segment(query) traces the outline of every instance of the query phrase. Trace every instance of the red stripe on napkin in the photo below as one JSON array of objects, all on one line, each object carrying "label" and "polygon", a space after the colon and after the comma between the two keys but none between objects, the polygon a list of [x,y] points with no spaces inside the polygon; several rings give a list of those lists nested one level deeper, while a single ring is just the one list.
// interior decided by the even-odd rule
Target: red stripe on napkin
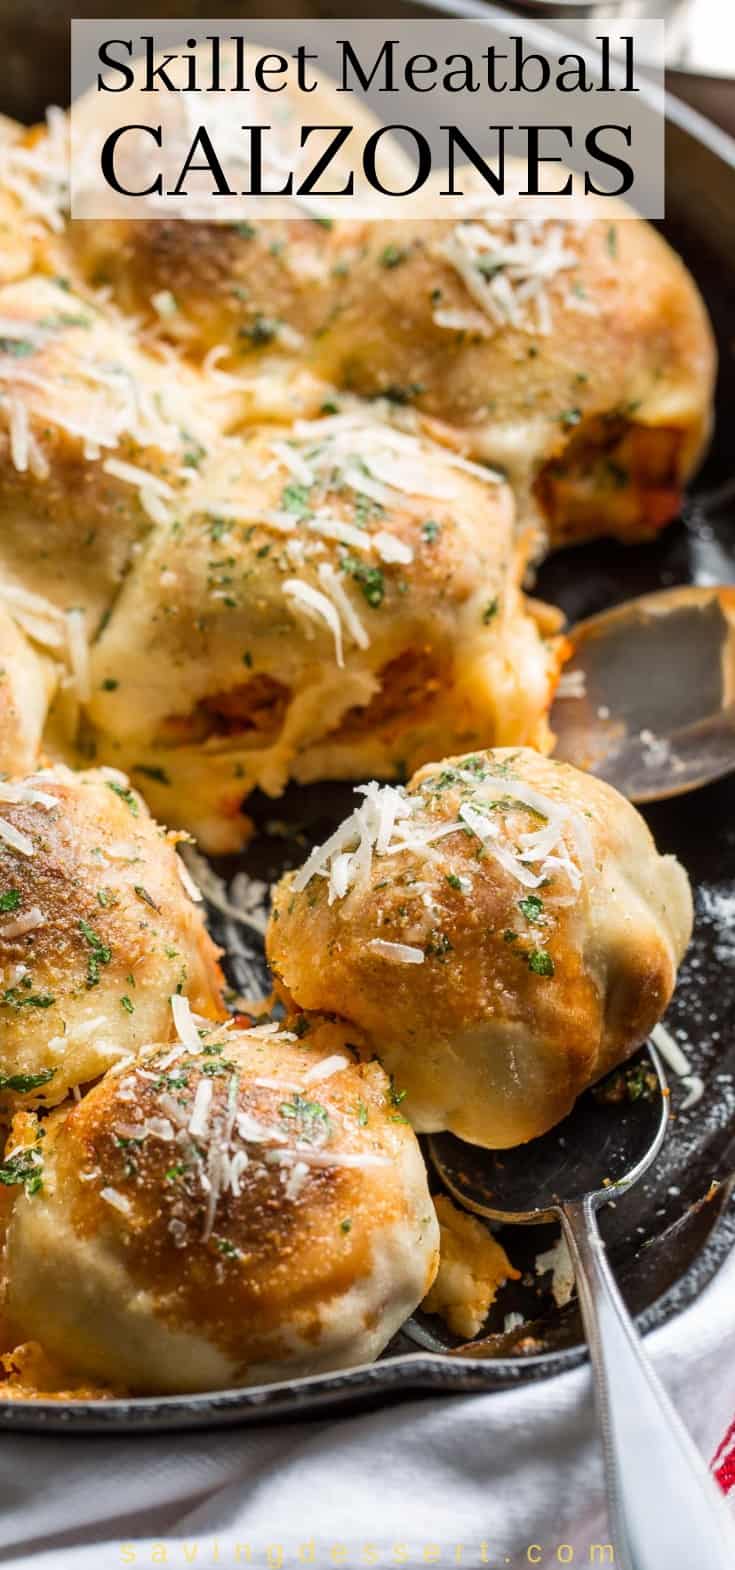
[{"label": "red stripe on napkin", "polygon": [[735,1488],[735,1420],[731,1425],[712,1462],[712,1469],[724,1492],[728,1493]]}]

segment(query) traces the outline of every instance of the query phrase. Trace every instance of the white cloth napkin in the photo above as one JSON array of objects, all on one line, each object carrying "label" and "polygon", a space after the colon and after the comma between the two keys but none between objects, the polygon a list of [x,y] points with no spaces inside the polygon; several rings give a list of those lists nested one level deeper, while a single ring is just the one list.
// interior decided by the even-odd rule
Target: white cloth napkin
[{"label": "white cloth napkin", "polygon": [[[0,1437],[1,1562],[29,1570],[117,1570],[125,1565],[288,1570],[306,1562],[318,1569],[434,1565],[472,1570],[605,1563],[590,1550],[608,1541],[589,1369],[584,1366],[544,1383],[482,1395],[414,1400],[368,1415],[286,1426],[122,1439],[18,1436]],[[735,1417],[735,1253],[693,1307],[648,1338],[648,1351],[707,1460],[712,1459]]]}]

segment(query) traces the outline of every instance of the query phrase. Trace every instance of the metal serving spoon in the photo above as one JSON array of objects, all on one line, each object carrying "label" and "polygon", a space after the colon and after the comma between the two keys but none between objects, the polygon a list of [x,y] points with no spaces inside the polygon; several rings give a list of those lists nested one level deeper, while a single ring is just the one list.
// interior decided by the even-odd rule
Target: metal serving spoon
[{"label": "metal serving spoon", "polygon": [[555,756],[603,778],[634,802],[653,801],[690,791],[735,770],[735,586],[725,587],[683,587],[651,593],[581,622],[567,633],[574,650],[551,713],[551,726],[557,737]]},{"label": "metal serving spoon", "polygon": [[649,1362],[614,1281],[596,1221],[597,1209],[620,1195],[644,1174],[660,1152],[668,1122],[669,1099],[664,1071],[655,1049],[649,1045],[652,1092],[611,1106],[585,1095],[560,1129],[519,1148],[495,1152],[480,1149],[445,1133],[428,1139],[429,1154],[446,1189],[464,1207],[488,1219],[510,1223],[538,1223],[560,1218],[574,1267],[579,1301],[593,1367],[606,1473],[610,1522],[618,1570],[690,1570],[694,1566],[730,1570],[735,1564],[735,1530],[722,1497]]}]

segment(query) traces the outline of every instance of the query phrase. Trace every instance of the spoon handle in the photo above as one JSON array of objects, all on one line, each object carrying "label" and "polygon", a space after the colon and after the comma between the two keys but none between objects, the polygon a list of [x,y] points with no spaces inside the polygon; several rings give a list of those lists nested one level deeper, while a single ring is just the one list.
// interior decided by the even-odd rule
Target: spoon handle
[{"label": "spoon handle", "polygon": [[610,1520],[618,1570],[690,1570],[694,1566],[707,1566],[707,1570],[731,1570],[735,1562],[735,1528],[724,1499],[652,1368],[614,1280],[597,1224],[595,1200],[590,1198],[560,1206],[563,1229],[575,1269],[578,1295],[594,1372],[606,1471]]}]

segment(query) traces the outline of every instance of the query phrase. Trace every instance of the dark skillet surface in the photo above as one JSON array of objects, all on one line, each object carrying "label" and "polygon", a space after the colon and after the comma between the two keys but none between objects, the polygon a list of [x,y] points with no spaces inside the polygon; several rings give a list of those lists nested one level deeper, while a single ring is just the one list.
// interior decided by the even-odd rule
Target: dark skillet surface
[{"label": "dark skillet surface", "polygon": [[[716,1272],[735,1240],[730,1188],[735,1159],[735,776],[692,795],[649,807],[644,813],[662,850],[675,852],[686,866],[696,891],[696,930],[666,1022],[705,1083],[703,1098],[690,1112],[677,1115],[654,1171],[603,1217],[603,1228],[622,1290],[643,1331],[655,1327],[694,1301]],[[0,1427],[110,1433],[272,1420],[385,1403],[411,1393],[490,1389],[555,1375],[585,1355],[577,1308],[556,1309],[545,1277],[534,1276],[534,1257],[555,1241],[554,1227],[507,1228],[500,1234],[512,1260],[527,1279],[504,1288],[487,1322],[484,1347],[451,1358],[419,1352],[417,1342],[448,1351],[456,1344],[437,1320],[423,1318],[410,1336],[400,1334],[378,1363],[368,1368],[278,1386],[198,1397],[92,1404],[0,1404]],[[735,582],[735,471],[731,435],[735,388],[735,255],[729,267],[698,238],[694,213],[664,229],[694,272],[714,318],[721,356],[716,437],[680,520],[655,544],[628,549],[608,542],[573,549],[548,560],[539,574],[535,592],[562,607],[571,622],[643,592],[680,583]],[[290,790],[278,803],[261,798],[250,804],[260,832],[245,855],[214,864],[226,879],[239,870],[270,881],[303,859],[308,845],[323,838],[349,807],[351,786],[333,785]],[[253,952],[230,960],[230,977],[235,987],[268,989],[263,956]],[[735,205],[735,169],[711,160],[712,173],[722,184],[714,196],[732,210]],[[516,1309],[531,1323],[506,1337],[502,1333],[504,1317]],[[674,1080],[672,1109],[678,1113],[685,1094]],[[213,912],[214,934],[230,942],[233,928],[223,933]],[[531,1334],[532,1351],[515,1345]]]},{"label": "dark skillet surface", "polygon": [[[698,1292],[735,1236],[735,1221],[728,1216],[728,1181],[735,1168],[735,847],[735,776],[691,795],[647,808],[645,814],[661,850],[674,852],[687,868],[696,892],[697,927],[666,1022],[706,1084],[703,1098],[691,1111],[677,1115],[654,1173],[603,1218],[603,1225],[629,1305],[637,1312],[648,1310],[676,1282],[672,1301],[659,1305],[652,1319],[662,1317]],[[572,622],[641,593],[686,582],[735,581],[735,482],[728,430],[735,394],[733,290],[719,263],[698,245],[689,229],[671,225],[665,230],[694,271],[715,320],[721,357],[716,438],[681,518],[658,543],[632,548],[605,541],[556,554],[540,570],[535,592],[561,606]],[[269,881],[287,866],[300,864],[307,847],[325,837],[351,806],[351,785],[293,788],[277,803],[262,798],[250,804],[261,834],[240,862],[223,862],[218,870],[229,876],[241,864],[254,876]],[[509,1285],[493,1309],[486,1331],[501,1331],[506,1313],[514,1308],[534,1321],[534,1332],[551,1351],[578,1345],[582,1333],[576,1312],[558,1314],[547,1290]],[[535,1256],[555,1238],[554,1229],[504,1228],[502,1238],[515,1265],[532,1270]],[[722,1213],[719,1244],[702,1254],[702,1247]],[[426,1322],[426,1329],[445,1345],[453,1344],[438,1321]],[[673,1077],[674,1112],[686,1097]],[[725,1186],[703,1205],[714,1181]]]}]

